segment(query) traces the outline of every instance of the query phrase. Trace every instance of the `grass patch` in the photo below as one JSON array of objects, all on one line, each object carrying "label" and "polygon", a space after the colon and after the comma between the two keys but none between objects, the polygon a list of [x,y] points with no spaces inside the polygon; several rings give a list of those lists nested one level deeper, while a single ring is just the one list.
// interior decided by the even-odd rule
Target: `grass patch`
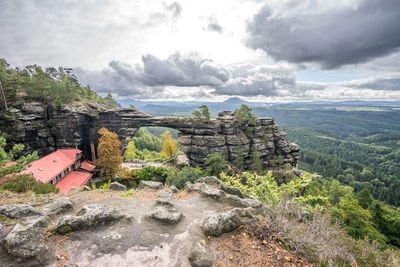
[{"label": "grass patch", "polygon": [[131,189],[126,192],[121,194],[122,197],[134,196],[136,195],[136,191],[133,189]]}]

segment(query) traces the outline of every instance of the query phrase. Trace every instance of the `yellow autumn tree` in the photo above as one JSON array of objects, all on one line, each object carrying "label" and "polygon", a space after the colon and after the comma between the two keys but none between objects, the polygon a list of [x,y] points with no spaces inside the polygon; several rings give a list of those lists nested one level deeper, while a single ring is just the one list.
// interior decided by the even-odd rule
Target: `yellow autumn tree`
[{"label": "yellow autumn tree", "polygon": [[128,145],[127,149],[124,154],[124,157],[122,157],[126,160],[132,160],[138,158],[138,156],[136,153],[137,150],[134,141],[130,141]]},{"label": "yellow autumn tree", "polygon": [[120,165],[122,164],[121,149],[121,143],[118,139],[118,135],[116,133],[108,131],[106,128],[101,128],[98,132],[101,136],[99,139],[99,143],[97,149],[98,158],[96,162],[100,168],[100,176],[104,179],[112,179],[116,177],[116,175],[120,169]]},{"label": "yellow autumn tree", "polygon": [[170,132],[169,131],[165,131],[161,136],[163,143],[163,145],[160,156],[163,158],[169,158],[173,156],[173,154],[174,154],[179,151],[179,149],[177,145],[177,141],[172,137]]}]

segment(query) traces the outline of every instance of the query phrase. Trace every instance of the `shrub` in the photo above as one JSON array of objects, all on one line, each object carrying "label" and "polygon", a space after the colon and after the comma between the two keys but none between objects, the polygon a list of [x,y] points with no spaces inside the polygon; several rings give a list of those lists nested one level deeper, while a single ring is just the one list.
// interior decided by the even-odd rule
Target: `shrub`
[{"label": "shrub", "polygon": [[134,181],[138,184],[140,181],[145,180],[151,180],[160,182],[164,183],[169,175],[170,175],[178,171],[174,168],[169,166],[157,167],[151,166],[147,166],[145,167],[140,169],[132,170],[131,172],[131,176]]},{"label": "shrub", "polygon": [[2,184],[0,186],[1,189],[19,193],[26,192],[33,192],[37,194],[58,193],[59,189],[53,185],[41,183],[33,178],[28,174],[22,174],[24,175],[19,175],[14,178],[11,178],[6,181]]},{"label": "shrub", "polygon": [[214,153],[207,155],[207,159],[205,163],[206,169],[207,174],[217,176],[219,176],[226,166],[227,162],[220,153],[216,152],[217,153]]},{"label": "shrub", "polygon": [[204,175],[203,171],[198,167],[195,168],[191,167],[185,167],[178,173],[171,173],[166,180],[168,184],[173,185],[180,189],[183,189],[185,183],[189,181],[193,183],[198,179]]}]

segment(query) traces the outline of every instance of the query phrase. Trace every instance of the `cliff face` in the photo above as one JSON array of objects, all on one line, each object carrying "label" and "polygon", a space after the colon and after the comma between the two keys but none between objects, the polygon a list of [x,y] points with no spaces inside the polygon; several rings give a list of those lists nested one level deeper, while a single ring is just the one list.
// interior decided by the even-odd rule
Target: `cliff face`
[{"label": "cliff face", "polygon": [[296,165],[299,158],[299,148],[296,144],[288,142],[285,135],[275,124],[273,118],[258,118],[253,130],[241,128],[237,126],[230,111],[220,112],[217,119],[213,120],[209,123],[205,123],[192,119],[186,118],[154,117],[133,109],[121,108],[105,110],[99,106],[91,104],[78,104],[66,106],[57,111],[53,107],[45,108],[39,103],[26,103],[0,116],[0,131],[6,134],[8,143],[20,143],[25,145],[25,150],[28,154],[36,150],[42,156],[61,148],[79,147],[90,159],[90,141],[96,143],[98,138],[97,132],[101,127],[105,127],[109,130],[117,133],[125,147],[130,139],[141,126],[161,126],[168,127],[181,131],[178,140],[192,165],[203,165],[208,154],[218,152],[232,163],[237,156],[237,148],[240,143],[246,161],[250,161],[251,155],[255,149],[259,154],[263,165],[268,166],[272,164],[282,165],[286,163]]}]

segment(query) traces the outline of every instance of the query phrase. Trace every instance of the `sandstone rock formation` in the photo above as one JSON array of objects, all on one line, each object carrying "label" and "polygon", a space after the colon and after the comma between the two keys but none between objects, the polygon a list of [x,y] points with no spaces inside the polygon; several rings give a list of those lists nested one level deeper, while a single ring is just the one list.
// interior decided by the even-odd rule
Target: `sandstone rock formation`
[{"label": "sandstone rock formation", "polygon": [[22,259],[34,257],[39,255],[47,249],[47,247],[44,243],[42,233],[43,229],[47,226],[47,220],[45,216],[35,216],[29,218],[23,224],[17,223],[12,230],[6,237],[4,241],[5,247],[9,254]]},{"label": "sandstone rock formation", "polygon": [[57,198],[54,202],[45,207],[43,210],[48,216],[51,215],[62,214],[73,209],[74,203],[73,201],[67,198]]},{"label": "sandstone rock formation", "polygon": [[[52,204],[41,202],[30,205],[0,205],[1,214],[9,218],[15,218],[12,225],[0,225],[0,266],[121,266],[190,266],[212,266],[218,259],[215,249],[211,244],[217,239],[208,236],[219,236],[234,230],[242,225],[256,223],[265,213],[260,202],[226,186],[214,176],[201,178],[194,184],[190,185],[191,194],[183,192],[175,193],[161,189],[146,188],[138,191],[135,197],[123,197],[123,193],[113,190],[103,191],[84,191],[76,192],[68,198],[51,197]],[[31,206],[37,204],[37,210]],[[67,232],[69,236],[61,236]]]},{"label": "sandstone rock formation", "polygon": [[27,217],[36,216],[44,216],[43,212],[40,211],[35,209],[31,206],[30,205],[18,204],[12,204],[10,205],[1,205],[0,208],[0,214],[2,214],[8,217],[16,219],[23,219]]},{"label": "sandstone rock formation", "polygon": [[162,189],[163,187],[163,183],[159,182],[151,181],[146,181],[142,180],[144,181],[140,181],[138,188],[139,189],[145,188],[158,189]]},{"label": "sandstone rock formation", "polygon": [[203,240],[202,240],[197,243],[194,246],[191,251],[189,256],[189,260],[192,266],[195,267],[211,267],[213,264],[213,260],[209,249],[206,244],[207,243]]},{"label": "sandstone rock formation", "polygon": [[153,207],[146,215],[147,218],[152,219],[159,221],[163,223],[171,224],[175,224],[179,222],[183,217],[183,215],[181,211],[172,203],[172,193],[163,192],[156,200],[153,206]]},{"label": "sandstone rock formation", "polygon": [[120,191],[127,191],[127,187],[124,185],[117,182],[112,182],[114,183],[110,183],[108,186],[108,189]]},{"label": "sandstone rock formation", "polygon": [[179,141],[192,166],[204,164],[207,154],[218,152],[232,163],[237,156],[237,147],[241,144],[245,161],[250,161],[252,152],[258,150],[262,163],[265,167],[270,166],[274,161],[280,164],[288,163],[295,167],[299,158],[299,147],[295,144],[288,142],[285,135],[275,124],[273,118],[258,118],[253,131],[238,126],[235,122],[232,111],[219,112],[217,119],[213,120],[209,123],[202,122],[189,118],[154,117],[130,108],[118,108],[106,110],[97,105],[87,103],[72,104],[57,110],[52,107],[45,107],[38,103],[25,103],[0,116],[0,131],[6,134],[9,144],[18,143],[24,144],[26,153],[38,151],[41,156],[45,155],[57,149],[77,147],[84,151],[85,155],[90,158],[90,142],[96,143],[98,138],[97,133],[98,129],[104,127],[118,134],[124,146],[141,126],[161,126],[173,128],[180,131]]},{"label": "sandstone rock formation", "polygon": [[64,234],[72,231],[76,231],[85,229],[92,228],[103,225],[109,223],[115,222],[123,218],[124,216],[118,212],[119,211],[112,207],[101,206],[101,205],[92,204],[82,207],[75,216],[67,215],[62,218],[55,228],[58,233]]},{"label": "sandstone rock formation", "polygon": [[205,219],[202,224],[202,228],[205,235],[210,236],[215,236],[217,237],[225,233],[230,232],[242,225],[257,221],[253,214],[255,211],[251,208],[235,208],[223,213],[211,216]]}]

